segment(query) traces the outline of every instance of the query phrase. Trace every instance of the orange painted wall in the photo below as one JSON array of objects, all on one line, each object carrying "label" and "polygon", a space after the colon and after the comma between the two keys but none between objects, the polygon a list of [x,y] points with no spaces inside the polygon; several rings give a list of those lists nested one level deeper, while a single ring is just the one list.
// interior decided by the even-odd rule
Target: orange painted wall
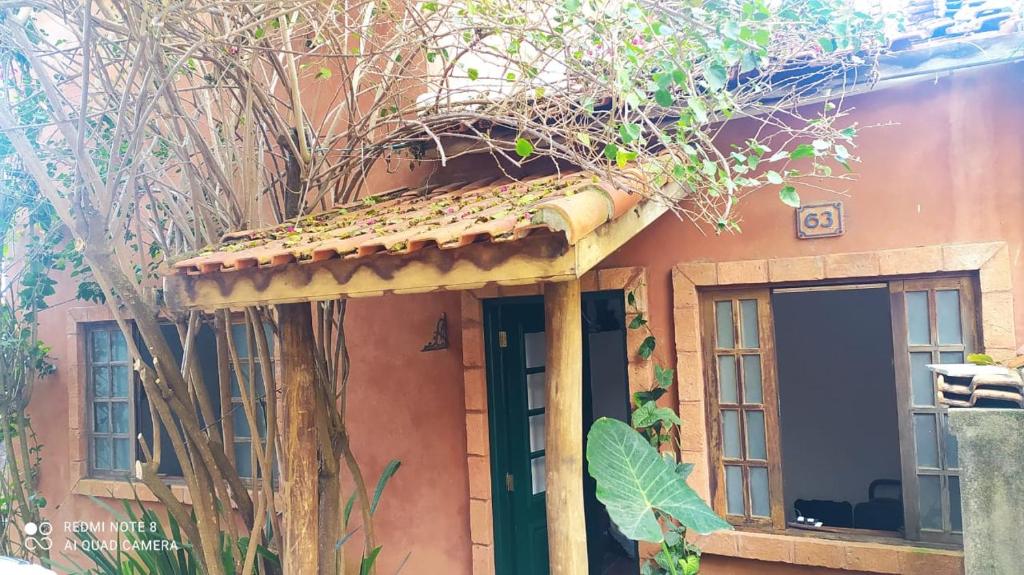
[{"label": "orange painted wall", "polygon": [[[652,326],[659,339],[658,360],[673,365],[670,270],[675,263],[696,260],[726,260],[846,252],[941,243],[1001,240],[1008,242],[1013,263],[1018,339],[1024,342],[1024,269],[1019,264],[1024,237],[1024,109],[1018,102],[1024,86],[1024,66],[1016,65],[925,81],[852,98],[855,119],[865,126],[899,121],[899,125],[863,130],[857,153],[863,157],[858,179],[846,186],[847,234],[837,239],[796,240],[792,213],[771,191],[751,197],[741,204],[743,235],[706,236],[690,224],[666,216],[605,261],[602,267],[645,266],[648,271]],[[471,570],[468,500],[458,295],[449,293],[353,301],[348,328],[354,364],[351,405],[355,449],[373,479],[391,457],[404,463],[388,489],[380,513],[380,540],[384,543],[383,572],[391,572],[408,552],[410,557],[404,573],[468,574]],[[107,518],[89,499],[69,494],[67,386],[77,384],[68,361],[67,309],[81,304],[69,301],[42,315],[42,337],[53,345],[58,374],[40,383],[30,410],[46,452],[41,486],[50,504],[45,515],[59,527],[62,521]],[[709,575],[753,573],[807,574],[825,572],[709,557],[706,570]],[[449,314],[451,349],[421,354],[441,311]],[[803,201],[830,199],[835,195],[802,188]],[[53,301],[67,299],[69,285]]]},{"label": "orange painted wall", "polygon": [[[471,564],[468,518],[468,483],[465,459],[464,399],[459,329],[450,329],[451,347],[447,350],[424,353],[419,349],[430,340],[440,313],[447,313],[452,326],[459,326],[459,302],[457,292],[436,296],[413,296],[360,300],[350,303],[348,334],[353,365],[350,395],[350,419],[354,449],[372,486],[389,459],[399,459],[403,465],[387,487],[378,512],[378,539],[384,546],[380,559],[383,573],[393,573],[408,553],[409,557],[404,573],[469,574]],[[77,301],[59,305],[42,315],[41,337],[54,345],[53,359],[58,367],[57,375],[45,379],[36,389],[30,413],[44,450],[44,467],[41,473],[41,488],[49,503],[43,517],[54,523],[56,550],[64,549],[63,521],[109,521],[111,515],[85,496],[71,495],[67,386],[76,385],[66,346],[67,308],[82,306]]]}]

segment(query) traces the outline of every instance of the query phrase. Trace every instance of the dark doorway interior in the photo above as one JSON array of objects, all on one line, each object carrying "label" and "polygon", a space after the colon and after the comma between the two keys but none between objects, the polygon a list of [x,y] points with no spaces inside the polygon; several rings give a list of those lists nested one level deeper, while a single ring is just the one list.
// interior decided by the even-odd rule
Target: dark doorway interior
[{"label": "dark doorway interior", "polygon": [[772,296],[777,358],[784,493],[787,521],[794,521],[797,516],[814,517],[828,526],[897,531],[903,522],[900,480],[901,474],[889,291],[884,284],[870,286],[841,286],[803,290],[777,290]]},{"label": "dark doorway interior", "polygon": [[[598,418],[607,417],[629,422],[630,416],[629,392],[625,343],[626,333],[624,301],[622,292],[599,292],[585,295],[583,299],[584,363],[584,435]],[[622,535],[609,518],[606,510],[596,497],[596,485],[584,463],[584,491],[588,541],[588,556],[591,575],[633,575],[638,574],[637,544]]]}]

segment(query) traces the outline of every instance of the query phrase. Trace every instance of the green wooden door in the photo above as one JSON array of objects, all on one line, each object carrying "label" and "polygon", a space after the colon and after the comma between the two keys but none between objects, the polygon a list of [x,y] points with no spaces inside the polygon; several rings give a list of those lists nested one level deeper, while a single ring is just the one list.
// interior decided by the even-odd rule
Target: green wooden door
[{"label": "green wooden door", "polygon": [[490,301],[485,304],[486,341],[488,356],[489,403],[490,413],[496,570],[499,575],[543,575],[548,573],[548,555],[545,502],[545,372],[546,350],[542,298],[532,297]]}]

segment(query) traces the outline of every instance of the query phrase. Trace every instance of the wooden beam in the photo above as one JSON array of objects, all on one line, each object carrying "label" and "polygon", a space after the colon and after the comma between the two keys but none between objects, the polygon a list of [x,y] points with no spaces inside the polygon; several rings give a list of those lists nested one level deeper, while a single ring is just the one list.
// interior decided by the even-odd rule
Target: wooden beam
[{"label": "wooden beam", "polygon": [[544,303],[546,323],[547,359],[546,365],[547,395],[545,460],[546,464],[546,507],[550,569],[551,575],[578,575],[588,573],[587,545],[583,490],[583,406],[582,335],[580,280],[574,279],[570,281],[546,284],[544,290]]},{"label": "wooden beam", "polygon": [[307,303],[295,303],[278,306],[281,335],[281,359],[284,417],[284,468],[282,476],[285,508],[283,530],[285,551],[284,574],[315,574],[319,572],[318,483],[319,465],[316,423],[316,392],[314,348],[311,306]]},{"label": "wooden beam", "polygon": [[269,267],[195,275],[173,275],[165,278],[164,292],[167,303],[175,310],[236,308],[246,306],[316,301],[344,297],[377,296],[387,293],[413,293],[439,290],[470,289],[491,282],[526,283],[566,279],[577,276],[575,250],[568,245],[563,234],[540,232],[516,241],[479,243],[456,249],[425,248],[409,255],[383,254],[359,258],[345,258],[312,263],[294,263]]}]

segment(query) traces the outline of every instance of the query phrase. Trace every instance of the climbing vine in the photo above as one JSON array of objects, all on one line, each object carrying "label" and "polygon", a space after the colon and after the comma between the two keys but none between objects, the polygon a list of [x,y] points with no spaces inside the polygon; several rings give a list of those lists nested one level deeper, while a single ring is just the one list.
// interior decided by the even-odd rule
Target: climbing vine
[{"label": "climbing vine", "polygon": [[[675,381],[675,371],[658,363],[654,358],[657,340],[651,329],[647,318],[637,305],[635,292],[630,291],[626,295],[628,308],[635,314],[627,327],[631,330],[637,330],[647,333],[635,352],[641,359],[653,362],[655,381],[653,387],[647,390],[635,392],[632,397],[631,426],[655,448],[663,452],[663,457],[673,461],[679,481],[685,482],[693,468],[693,464],[675,461],[672,449],[679,448],[677,429],[683,424],[678,415],[671,407],[659,406],[657,402],[668,393]],[[664,541],[661,546],[661,551],[642,565],[641,575],[694,575],[699,572],[701,552],[699,547],[686,540],[687,529],[679,520],[655,509],[655,514],[663,528]]]}]

